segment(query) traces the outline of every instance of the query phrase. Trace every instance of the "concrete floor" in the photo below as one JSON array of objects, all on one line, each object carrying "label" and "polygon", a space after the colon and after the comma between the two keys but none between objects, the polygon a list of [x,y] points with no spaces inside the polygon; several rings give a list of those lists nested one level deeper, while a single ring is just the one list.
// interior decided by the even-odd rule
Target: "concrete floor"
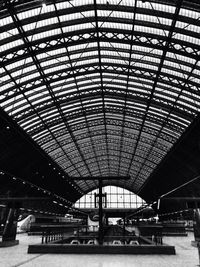
[{"label": "concrete floor", "polygon": [[149,267],[147,266],[156,267],[191,267],[198,266],[199,262],[197,249],[191,246],[191,240],[194,240],[193,234],[189,233],[188,237],[164,237],[164,243],[172,245],[175,245],[176,251],[176,255],[84,255],[42,254],[27,254],[28,244],[40,243],[40,236],[28,236],[25,234],[21,234],[16,237],[19,239],[20,244],[17,246],[6,248],[0,248],[0,267],[16,267],[20,266],[25,267],[91,267]]}]

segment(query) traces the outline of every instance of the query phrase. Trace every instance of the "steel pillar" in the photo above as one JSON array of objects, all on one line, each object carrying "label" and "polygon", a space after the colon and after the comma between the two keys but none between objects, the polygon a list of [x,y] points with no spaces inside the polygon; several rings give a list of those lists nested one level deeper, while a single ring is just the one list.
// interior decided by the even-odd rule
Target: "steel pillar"
[{"label": "steel pillar", "polygon": [[13,202],[9,202],[11,203],[8,203],[6,208],[5,210],[3,222],[4,225],[2,237],[2,242],[13,241],[15,241],[16,237],[17,229],[17,222],[19,214],[19,203]]},{"label": "steel pillar", "polygon": [[103,243],[103,214],[102,199],[102,181],[103,180],[99,179],[99,245],[102,245]]}]

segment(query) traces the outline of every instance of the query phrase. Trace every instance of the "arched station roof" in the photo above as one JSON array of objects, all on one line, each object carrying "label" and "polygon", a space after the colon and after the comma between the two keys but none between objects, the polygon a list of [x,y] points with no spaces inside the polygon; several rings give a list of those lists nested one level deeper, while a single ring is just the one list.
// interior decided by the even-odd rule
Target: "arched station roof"
[{"label": "arched station roof", "polygon": [[[200,67],[200,5],[199,1],[175,0],[166,1],[162,0],[73,0],[69,1],[37,0],[8,0],[0,2],[0,107],[57,165],[65,173],[69,180],[73,177],[120,177],[116,180],[105,180],[103,184],[114,184],[128,189],[138,194],[150,176],[193,121],[200,111],[199,75]],[[86,193],[97,187],[97,180],[75,182],[80,194]],[[129,181],[119,180],[125,176],[130,176]]]}]

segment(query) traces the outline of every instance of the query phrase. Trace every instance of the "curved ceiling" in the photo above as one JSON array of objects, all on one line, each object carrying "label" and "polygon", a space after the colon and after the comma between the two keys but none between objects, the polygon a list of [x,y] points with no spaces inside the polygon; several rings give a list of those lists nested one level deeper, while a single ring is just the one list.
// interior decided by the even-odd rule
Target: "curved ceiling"
[{"label": "curved ceiling", "polygon": [[[103,184],[116,184],[138,193],[151,174],[192,122],[200,110],[199,77],[200,65],[199,61],[200,55],[200,3],[196,1],[175,0],[171,1],[108,0],[32,1],[12,0],[8,1],[0,1],[0,106],[61,168],[70,177],[119,177],[118,181],[106,180]],[[80,181],[75,181],[81,192],[87,193],[97,186],[96,181]],[[119,180],[123,176],[130,176],[129,181]]]}]

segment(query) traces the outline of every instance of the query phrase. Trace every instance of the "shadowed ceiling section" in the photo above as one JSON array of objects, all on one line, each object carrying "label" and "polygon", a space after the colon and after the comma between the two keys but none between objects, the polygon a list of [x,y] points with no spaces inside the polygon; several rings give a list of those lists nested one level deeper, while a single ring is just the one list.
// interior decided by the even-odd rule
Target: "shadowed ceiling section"
[{"label": "shadowed ceiling section", "polygon": [[[0,30],[0,106],[60,167],[70,177],[120,177],[116,181],[104,180],[104,185],[114,184],[138,193],[158,165],[192,122],[200,110],[199,92],[200,48],[199,29],[200,5],[196,2],[178,0],[174,1],[104,0],[44,1],[24,1],[18,1],[0,1],[1,8],[0,15],[2,26]],[[75,181],[81,191],[87,193],[98,186],[97,180],[83,181]],[[119,180],[123,176],[130,176],[129,181]]]}]

